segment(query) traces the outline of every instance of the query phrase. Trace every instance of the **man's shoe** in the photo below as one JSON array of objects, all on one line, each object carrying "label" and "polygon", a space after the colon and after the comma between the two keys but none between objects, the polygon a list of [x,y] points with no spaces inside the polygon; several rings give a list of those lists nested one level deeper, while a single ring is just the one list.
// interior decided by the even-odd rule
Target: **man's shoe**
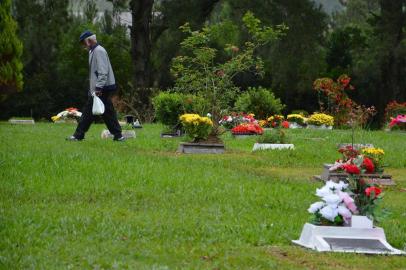
[{"label": "man's shoe", "polygon": [[80,141],[84,139],[79,139],[72,135],[73,136],[71,136],[65,139],[68,141]]},{"label": "man's shoe", "polygon": [[126,140],[125,137],[121,136],[122,137],[114,138],[113,141],[124,142]]}]

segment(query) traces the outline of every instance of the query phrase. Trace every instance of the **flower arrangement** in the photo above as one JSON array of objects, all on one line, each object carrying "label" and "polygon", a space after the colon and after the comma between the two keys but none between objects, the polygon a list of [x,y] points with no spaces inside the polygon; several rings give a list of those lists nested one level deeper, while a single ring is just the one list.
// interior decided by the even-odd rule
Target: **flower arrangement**
[{"label": "flower arrangement", "polygon": [[301,114],[289,114],[287,117],[288,122],[293,123],[295,123],[299,125],[304,126],[306,123],[307,119]]},{"label": "flower arrangement", "polygon": [[256,115],[252,114],[238,113],[232,113],[229,115],[227,115],[222,118],[219,122],[220,125],[224,127],[224,128],[231,129],[243,123],[258,123],[258,121],[253,117]]},{"label": "flower arrangement", "polygon": [[348,189],[349,185],[341,181],[339,183],[335,183],[332,181],[327,181],[324,187],[316,190],[316,195],[323,200],[312,204],[308,209],[309,213],[313,214],[313,219],[312,223],[318,225],[340,225],[347,224],[351,221],[352,214],[358,214],[358,210],[353,198],[350,196],[350,192]]},{"label": "flower arrangement", "polygon": [[350,146],[345,147],[341,148],[337,151],[342,154],[342,158],[336,161],[334,165],[328,170],[333,171],[345,171],[353,174],[368,173],[379,173],[383,172],[383,159],[384,151],[379,148],[365,148],[359,151]]},{"label": "flower arrangement", "polygon": [[52,121],[56,122],[57,121],[63,119],[74,119],[76,120],[82,116],[82,114],[77,108],[71,107],[69,108],[68,108],[54,116],[51,117]]},{"label": "flower arrangement", "polygon": [[394,118],[398,115],[406,115],[406,102],[402,102],[392,101],[388,103],[385,109],[385,113],[384,117],[386,125],[391,122],[392,118]]},{"label": "flower arrangement", "polygon": [[207,139],[207,138],[211,131],[213,126],[213,123],[210,118],[206,117],[203,117],[197,114],[184,114],[179,117],[179,118],[185,130],[187,135],[194,141],[192,142],[198,142]]},{"label": "flower arrangement", "polygon": [[328,126],[333,126],[334,124],[334,117],[323,113],[314,113],[307,119],[307,123],[313,125],[319,126],[323,125]]},{"label": "flower arrangement", "polygon": [[376,219],[376,207],[379,201],[382,197],[381,190],[378,186],[369,183],[364,179],[363,179],[361,174],[382,172],[382,160],[384,153],[383,149],[375,148],[365,148],[359,151],[350,146],[346,146],[338,150],[342,155],[342,159],[337,160],[333,166],[328,170],[333,171],[340,171],[345,172],[349,175],[348,182],[349,193],[355,202],[359,213],[362,215],[366,215],[373,220]]},{"label": "flower arrangement", "polygon": [[233,135],[259,135],[263,134],[263,128],[260,127],[259,124],[255,123],[243,123],[233,128],[231,131]]},{"label": "flower arrangement", "polygon": [[379,148],[364,148],[363,150],[362,148],[362,153],[364,156],[365,157],[369,159],[373,162],[375,168],[375,172],[383,172],[384,168],[383,170],[384,165],[383,164],[384,150]]},{"label": "flower arrangement", "polygon": [[392,130],[400,129],[401,130],[406,130],[406,114],[400,115],[402,114],[400,114],[395,117],[396,118],[391,118],[391,120],[389,124],[389,128]]}]

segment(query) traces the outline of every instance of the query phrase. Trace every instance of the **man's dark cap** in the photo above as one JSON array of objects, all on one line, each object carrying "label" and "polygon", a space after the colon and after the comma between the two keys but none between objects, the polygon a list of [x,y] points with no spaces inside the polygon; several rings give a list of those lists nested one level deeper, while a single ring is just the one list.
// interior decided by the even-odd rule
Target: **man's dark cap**
[{"label": "man's dark cap", "polygon": [[93,33],[88,30],[85,31],[80,35],[79,42],[81,42],[87,38],[95,34],[93,34]]}]

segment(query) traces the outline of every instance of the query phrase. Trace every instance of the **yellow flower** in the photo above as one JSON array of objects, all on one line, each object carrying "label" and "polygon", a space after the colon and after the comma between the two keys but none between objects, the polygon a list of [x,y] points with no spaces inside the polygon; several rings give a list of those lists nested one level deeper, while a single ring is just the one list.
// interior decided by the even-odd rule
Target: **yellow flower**
[{"label": "yellow flower", "polygon": [[309,123],[307,124],[320,125],[333,126],[334,124],[334,117],[326,114],[320,113],[315,113],[309,117],[307,121]]},{"label": "yellow flower", "polygon": [[60,116],[52,116],[51,118],[53,122],[54,120],[54,122],[60,119]]},{"label": "yellow flower", "polygon": [[259,125],[262,127],[266,126],[268,122],[266,121],[268,120],[259,120]]},{"label": "yellow flower", "polygon": [[362,153],[371,155],[375,155],[379,156],[380,155],[384,155],[384,150],[380,148],[364,148],[363,150],[362,148]]}]

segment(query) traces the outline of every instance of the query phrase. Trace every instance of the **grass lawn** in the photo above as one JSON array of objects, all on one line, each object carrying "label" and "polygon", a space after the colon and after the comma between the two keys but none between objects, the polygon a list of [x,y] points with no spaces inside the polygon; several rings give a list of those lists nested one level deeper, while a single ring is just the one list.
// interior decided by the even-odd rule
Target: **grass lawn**
[{"label": "grass lawn", "polygon": [[[291,239],[298,239],[303,225],[310,218],[306,208],[316,200],[315,189],[323,184],[310,179],[321,172],[323,163],[337,160],[336,143],[351,142],[351,131],[293,130],[289,133],[297,150],[250,153],[255,138],[235,139],[228,135],[224,135],[227,151],[225,155],[183,155],[175,153],[180,139],[160,139],[160,125],[145,125],[141,131],[137,131],[137,138],[123,143],[99,139],[103,125],[94,125],[83,142],[67,142],[63,139],[72,134],[75,126],[71,124],[57,124],[39,123],[29,126],[0,123],[0,269],[310,269],[406,269],[406,258],[399,256],[379,256],[333,253],[319,253],[291,245]],[[356,143],[371,143],[385,150],[386,172],[393,175],[398,186],[386,188],[382,206],[389,210],[388,217],[378,225],[384,228],[389,242],[398,249],[406,249],[406,133],[389,133],[376,131],[356,133]]]}]

